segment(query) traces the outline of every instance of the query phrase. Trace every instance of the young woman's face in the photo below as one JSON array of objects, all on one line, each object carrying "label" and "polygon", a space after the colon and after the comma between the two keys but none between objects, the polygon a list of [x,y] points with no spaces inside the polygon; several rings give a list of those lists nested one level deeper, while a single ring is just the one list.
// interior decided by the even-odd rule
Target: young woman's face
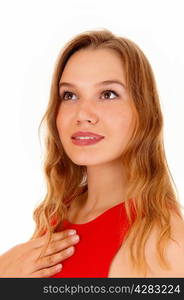
[{"label": "young woman's face", "polygon": [[[125,76],[121,58],[114,50],[108,49],[98,49],[96,50],[82,49],[71,56],[66,65],[60,79],[60,84],[67,83],[72,85],[61,85],[59,90],[61,101],[56,121],[57,126],[61,142],[67,155],[76,165],[95,165],[110,162],[118,159],[121,155],[129,139],[131,133],[133,129],[135,117],[133,105],[130,101],[126,88]],[[75,145],[72,141],[71,136],[78,131],[86,131],[98,134],[105,137],[98,143],[83,146],[79,145]],[[101,83],[107,81],[117,81],[121,83],[103,83]]]}]

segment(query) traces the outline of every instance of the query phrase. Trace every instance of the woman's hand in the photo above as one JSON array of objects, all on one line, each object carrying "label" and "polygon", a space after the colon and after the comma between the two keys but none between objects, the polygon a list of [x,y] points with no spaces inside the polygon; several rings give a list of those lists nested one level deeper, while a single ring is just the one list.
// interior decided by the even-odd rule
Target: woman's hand
[{"label": "woman's hand", "polygon": [[39,256],[42,249],[45,245],[47,241],[47,233],[43,236],[15,246],[0,256],[0,277],[6,278],[9,277],[27,277],[32,278],[36,277],[41,278],[46,277],[50,277],[59,272],[62,267],[59,263],[74,254],[74,245],[80,240],[74,240],[77,236],[77,234],[68,235],[73,230],[65,230],[61,232],[54,233],[50,243],[44,255],[40,259]]}]

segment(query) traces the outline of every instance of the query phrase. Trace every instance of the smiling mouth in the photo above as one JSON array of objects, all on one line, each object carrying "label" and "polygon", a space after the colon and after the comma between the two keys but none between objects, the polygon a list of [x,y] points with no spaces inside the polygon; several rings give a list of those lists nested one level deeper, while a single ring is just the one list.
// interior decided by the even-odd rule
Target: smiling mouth
[{"label": "smiling mouth", "polygon": [[82,137],[75,137],[77,138],[72,138],[72,143],[74,143],[76,145],[88,145],[95,144],[102,140],[103,139],[105,138],[103,137],[98,137],[92,138],[88,137],[90,138]]}]

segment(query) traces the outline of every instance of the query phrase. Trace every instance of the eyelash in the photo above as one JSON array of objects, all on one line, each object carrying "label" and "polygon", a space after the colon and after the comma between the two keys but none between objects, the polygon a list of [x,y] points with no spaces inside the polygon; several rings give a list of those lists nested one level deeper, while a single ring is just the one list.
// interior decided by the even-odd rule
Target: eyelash
[{"label": "eyelash", "polygon": [[[68,101],[73,99],[64,99],[66,93],[71,94],[69,95],[73,94],[75,94],[69,91],[65,90],[64,90],[62,94],[61,95],[61,99],[64,101]],[[110,92],[115,94],[117,99],[119,96],[115,91],[111,90],[106,90],[102,92],[102,94],[106,92]],[[111,100],[111,101],[115,99],[116,98],[110,99],[112,98],[107,98]],[[105,100],[107,100],[106,98]]]}]

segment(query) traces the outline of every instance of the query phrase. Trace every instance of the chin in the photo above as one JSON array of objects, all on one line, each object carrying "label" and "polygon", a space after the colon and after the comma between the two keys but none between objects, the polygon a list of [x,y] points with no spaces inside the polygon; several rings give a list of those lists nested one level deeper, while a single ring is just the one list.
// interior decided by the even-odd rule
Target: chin
[{"label": "chin", "polygon": [[74,164],[81,166],[85,166],[96,165],[100,163],[101,162],[94,161],[96,160],[86,159],[76,159],[70,158]]},{"label": "chin", "polygon": [[110,159],[108,159],[104,160],[104,155],[100,158],[99,156],[97,159],[97,155],[86,155],[86,157],[84,157],[84,154],[81,154],[80,158],[78,155],[78,157],[70,156],[70,158],[74,164],[82,166],[90,166],[101,165],[109,162],[110,161],[112,160]]}]

